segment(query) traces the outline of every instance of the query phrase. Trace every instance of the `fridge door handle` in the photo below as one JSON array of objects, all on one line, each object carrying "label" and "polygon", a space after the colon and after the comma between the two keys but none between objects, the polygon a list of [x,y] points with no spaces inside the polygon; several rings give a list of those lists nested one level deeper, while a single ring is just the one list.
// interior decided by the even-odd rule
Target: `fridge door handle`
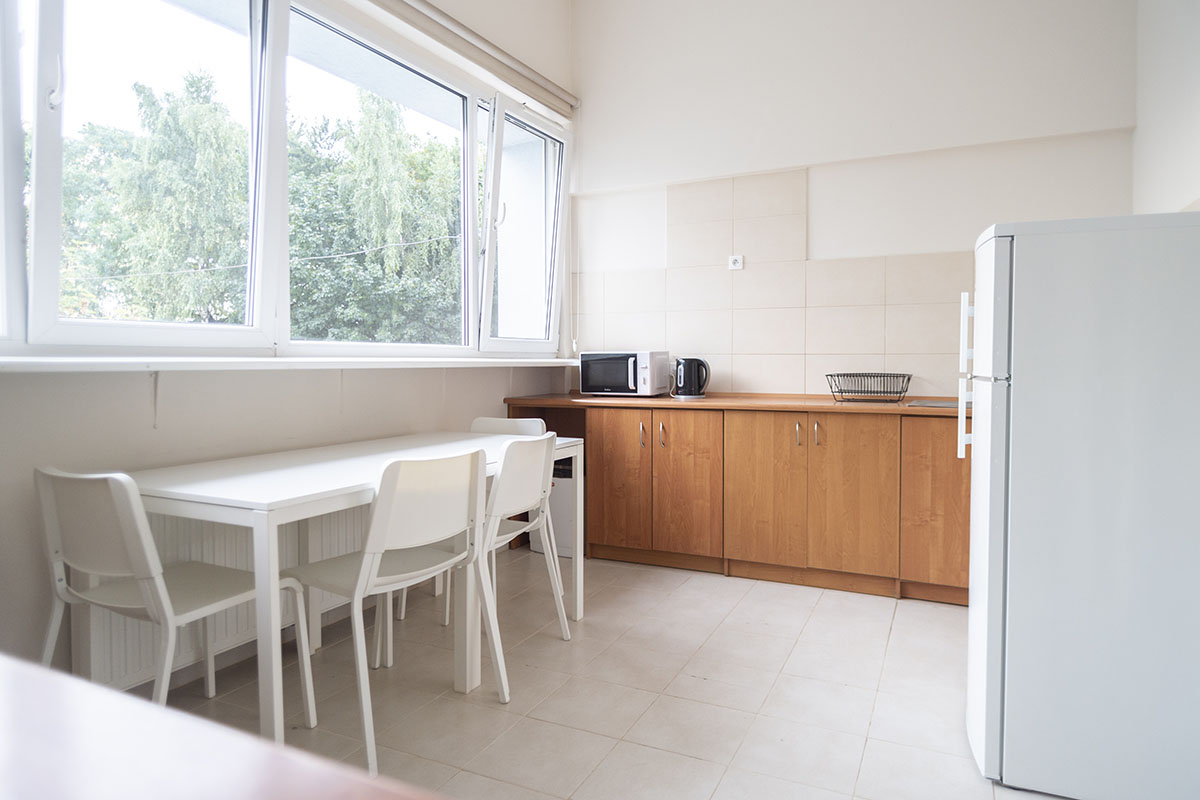
[{"label": "fridge door handle", "polygon": [[957,457],[963,460],[966,456],[966,447],[972,443],[973,434],[966,433],[966,403],[972,401],[973,393],[966,390],[967,378],[959,378],[958,383],[957,430]]},{"label": "fridge door handle", "polygon": [[968,348],[969,328],[969,319],[975,315],[975,308],[970,305],[968,292],[962,292],[960,300],[960,340],[959,363],[959,372],[964,374],[968,372],[968,361],[974,358],[973,348]]}]

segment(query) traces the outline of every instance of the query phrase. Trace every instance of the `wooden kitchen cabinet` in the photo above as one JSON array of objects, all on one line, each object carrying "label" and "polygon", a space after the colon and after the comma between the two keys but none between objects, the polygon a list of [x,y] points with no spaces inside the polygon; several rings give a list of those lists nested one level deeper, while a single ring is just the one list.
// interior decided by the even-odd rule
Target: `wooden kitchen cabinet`
[{"label": "wooden kitchen cabinet", "polygon": [[901,580],[964,588],[968,587],[969,545],[970,460],[955,458],[957,429],[954,419],[923,417],[903,417],[901,425],[900,574]]},{"label": "wooden kitchen cabinet", "polygon": [[652,446],[655,441],[652,429],[652,412],[648,409],[628,408],[591,409],[586,416],[585,470],[587,483],[586,524],[588,543],[636,549],[650,549],[652,544]]},{"label": "wooden kitchen cabinet", "polygon": [[808,480],[808,415],[803,413],[733,410],[725,412],[724,431],[724,558],[749,562],[796,567],[806,567],[806,523]]},{"label": "wooden kitchen cabinet", "polygon": [[808,567],[894,578],[899,576],[900,440],[900,417],[895,415],[849,413],[810,413],[808,421]]},{"label": "wooden kitchen cabinet", "polygon": [[723,501],[723,412],[699,410],[657,410],[653,410],[653,548],[660,551],[714,557],[722,557]]}]

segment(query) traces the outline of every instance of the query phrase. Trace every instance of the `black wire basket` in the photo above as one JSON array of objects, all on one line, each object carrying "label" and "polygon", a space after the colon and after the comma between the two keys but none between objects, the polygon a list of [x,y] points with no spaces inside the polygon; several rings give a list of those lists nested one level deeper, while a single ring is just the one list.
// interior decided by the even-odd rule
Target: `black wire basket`
[{"label": "black wire basket", "polygon": [[907,393],[912,375],[900,373],[884,373],[864,372],[862,373],[831,373],[826,375],[830,390],[835,400],[839,402],[900,402]]}]

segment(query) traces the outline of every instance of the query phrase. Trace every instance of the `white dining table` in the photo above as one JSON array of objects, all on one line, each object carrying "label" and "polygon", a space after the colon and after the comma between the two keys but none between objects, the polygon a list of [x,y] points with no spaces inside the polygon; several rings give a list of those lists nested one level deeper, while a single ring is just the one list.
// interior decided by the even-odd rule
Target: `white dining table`
[{"label": "white dining table", "polygon": [[[263,736],[284,741],[281,638],[280,569],[280,526],[299,521],[299,559],[308,562],[308,518],[372,503],[384,464],[396,458],[440,458],[479,449],[485,450],[489,478],[495,473],[505,443],[521,436],[440,431],[166,467],[131,473],[148,512],[190,519],[244,526],[252,530],[255,581],[260,724]],[[454,580],[455,650],[454,689],[467,693],[480,684],[480,618],[473,571],[460,568]],[[571,458],[576,497],[575,535],[567,611],[574,620],[583,618],[583,439],[562,437],[557,439],[556,459]],[[310,594],[308,610],[312,649],[320,647],[320,613],[313,609]]]}]

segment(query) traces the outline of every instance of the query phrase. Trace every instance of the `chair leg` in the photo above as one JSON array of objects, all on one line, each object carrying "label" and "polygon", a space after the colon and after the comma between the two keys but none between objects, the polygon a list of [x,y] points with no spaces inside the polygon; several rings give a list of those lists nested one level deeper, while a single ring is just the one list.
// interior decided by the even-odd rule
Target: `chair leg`
[{"label": "chair leg", "polygon": [[314,728],[317,724],[314,686],[311,663],[311,654],[309,644],[308,627],[303,588],[297,583],[295,587],[287,587],[293,595],[295,606],[297,649],[304,694],[306,721],[306,727]]},{"label": "chair leg", "polygon": [[56,593],[52,600],[52,609],[43,648],[41,663],[46,666],[50,665],[58,640],[66,604]]},{"label": "chair leg", "polygon": [[379,669],[383,659],[383,643],[385,619],[389,616],[386,612],[386,599],[390,597],[390,593],[378,595],[376,599],[375,626],[373,641],[373,651],[371,669]]},{"label": "chair leg", "polygon": [[362,598],[354,598],[352,602],[351,618],[355,660],[355,670],[359,694],[368,772],[375,777],[378,773],[377,759],[369,685]]},{"label": "chair leg", "polygon": [[[564,641],[570,641],[570,633],[563,601],[563,591],[555,557],[550,543],[553,539],[548,523],[544,522],[539,529],[539,533],[543,547],[551,590],[554,599],[560,625],[561,634]],[[544,521],[549,519],[545,516]]]},{"label": "chair leg", "polygon": [[408,587],[405,587],[400,590],[400,596],[396,616],[396,620],[404,620],[406,616],[407,606]]},{"label": "chair leg", "polygon": [[160,649],[159,670],[154,683],[152,698],[155,703],[165,705],[167,697],[176,642],[177,628],[170,624],[161,626],[162,634]]},{"label": "chair leg", "polygon": [[558,549],[551,516],[550,516],[548,504],[543,510],[543,518],[547,527],[549,550],[553,552],[554,559],[553,563],[558,580],[558,588],[560,596],[564,595],[563,583],[560,563]]},{"label": "chair leg", "polygon": [[204,650],[205,672],[205,696],[210,699],[216,696],[215,677],[215,656],[213,622],[212,616],[200,618],[200,631]]},{"label": "chair leg", "polygon": [[496,599],[492,589],[485,558],[476,558],[475,563],[478,592],[483,613],[483,620],[489,645],[492,663],[500,701],[506,704],[510,702],[510,692],[496,609]]},{"label": "chair leg", "polygon": [[388,592],[379,616],[380,624],[385,625],[384,636],[385,655],[384,662],[384,666],[388,668],[392,668],[394,661],[394,628],[391,617],[392,601],[392,593]]},{"label": "chair leg", "polygon": [[447,626],[450,624],[452,601],[452,594],[451,590],[452,582],[452,570],[447,570],[444,579],[444,587],[443,596],[444,602],[442,626]]},{"label": "chair leg", "polygon": [[492,549],[488,554],[490,571],[490,577],[493,598],[497,596],[497,561],[496,550]]}]

